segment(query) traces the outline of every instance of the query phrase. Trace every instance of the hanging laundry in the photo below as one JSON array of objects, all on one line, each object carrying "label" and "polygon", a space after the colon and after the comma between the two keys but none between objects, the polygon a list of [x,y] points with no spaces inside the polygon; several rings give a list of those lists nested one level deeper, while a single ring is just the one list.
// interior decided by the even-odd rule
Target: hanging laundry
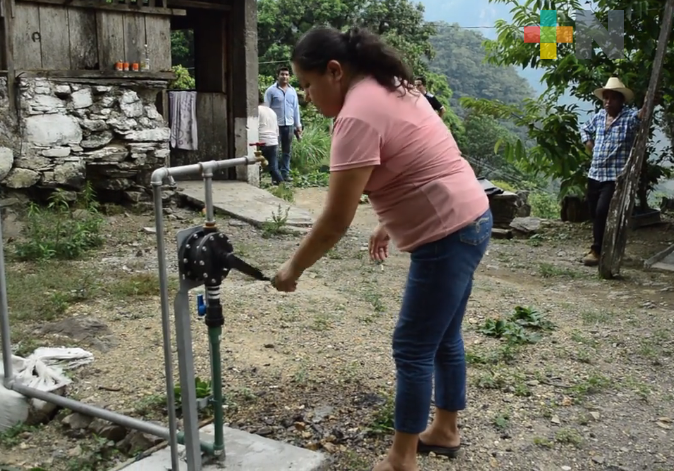
[{"label": "hanging laundry", "polygon": [[197,122],[196,110],[197,104],[197,91],[169,91],[170,125],[171,131],[170,144],[172,148],[190,151],[194,151],[198,150]]}]

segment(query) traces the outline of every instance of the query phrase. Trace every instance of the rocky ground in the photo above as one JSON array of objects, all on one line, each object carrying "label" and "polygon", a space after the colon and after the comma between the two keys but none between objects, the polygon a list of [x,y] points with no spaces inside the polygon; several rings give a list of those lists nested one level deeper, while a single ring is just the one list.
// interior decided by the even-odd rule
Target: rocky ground
[{"label": "rocky ground", "polygon": [[[494,240],[479,270],[465,323],[465,338],[469,363],[469,406],[461,418],[465,450],[459,459],[451,462],[432,457],[421,460],[422,470],[642,470],[661,471],[674,469],[674,275],[640,270],[642,260],[674,243],[674,234],[669,224],[632,233],[621,281],[603,281],[579,262],[590,237],[588,227],[548,221],[539,234],[530,239]],[[376,219],[368,205],[362,205],[352,228],[341,243],[304,276],[296,293],[280,295],[267,285],[233,273],[223,286],[226,319],[223,354],[228,423],[238,428],[328,453],[334,459],[333,470],[356,471],[367,469],[389,447],[395,372],[389,345],[409,259],[396,251],[382,267],[370,264],[364,249]],[[95,362],[74,372],[68,396],[150,420],[165,420],[165,397],[154,234],[152,216],[123,213],[107,218],[105,248],[87,261],[33,264],[8,261],[9,300],[12,311],[13,339],[24,356],[38,345],[76,345],[93,351]],[[132,450],[156,443],[145,437],[62,413],[46,425],[17,428],[0,436],[0,461],[19,469],[43,468],[51,471],[106,470],[127,459]],[[231,238],[240,256],[271,274],[297,246],[301,236],[277,234],[221,219],[222,228]],[[490,319],[506,320],[517,309],[541,334],[537,343],[526,343],[531,327],[507,340],[493,337],[503,332]],[[193,331],[197,373],[203,380],[208,377],[207,331],[194,315]],[[168,241],[180,230],[200,221],[197,211],[176,208],[168,218]],[[319,212],[325,193],[317,188],[297,192],[297,205]],[[175,253],[169,252],[169,265],[175,274]]]}]

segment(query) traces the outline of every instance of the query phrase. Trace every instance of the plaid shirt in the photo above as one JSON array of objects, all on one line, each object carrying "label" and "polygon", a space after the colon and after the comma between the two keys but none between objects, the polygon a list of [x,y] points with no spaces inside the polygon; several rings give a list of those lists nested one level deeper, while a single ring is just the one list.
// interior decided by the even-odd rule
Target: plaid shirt
[{"label": "plaid shirt", "polygon": [[601,182],[610,181],[615,181],[626,165],[640,122],[638,115],[638,110],[624,107],[608,128],[606,126],[607,112],[603,109],[581,127],[580,131],[583,143],[594,141],[593,157],[588,177]]}]

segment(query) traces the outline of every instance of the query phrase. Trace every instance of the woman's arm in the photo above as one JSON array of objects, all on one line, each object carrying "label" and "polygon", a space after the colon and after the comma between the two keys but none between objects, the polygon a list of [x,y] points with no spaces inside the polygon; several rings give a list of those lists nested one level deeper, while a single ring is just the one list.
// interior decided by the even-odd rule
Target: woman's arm
[{"label": "woman's arm", "polygon": [[339,242],[350,226],[354,218],[366,185],[375,166],[366,166],[347,170],[331,172],[330,177],[328,196],[324,209],[314,225],[312,230],[303,240],[290,261],[293,271],[300,275],[308,268],[314,264]]}]

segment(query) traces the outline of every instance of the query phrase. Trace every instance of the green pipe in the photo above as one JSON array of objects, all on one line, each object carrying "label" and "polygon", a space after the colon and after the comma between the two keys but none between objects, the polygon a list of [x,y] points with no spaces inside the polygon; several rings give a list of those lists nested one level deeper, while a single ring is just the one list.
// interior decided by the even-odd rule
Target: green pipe
[{"label": "green pipe", "polygon": [[[214,451],[214,447],[213,443],[205,442],[200,440],[200,445],[201,451],[210,456],[214,456],[215,452]],[[185,445],[185,436],[184,432],[179,431],[177,435],[177,440],[180,445]]]},{"label": "green pipe", "polygon": [[212,445],[213,456],[217,458],[224,459],[225,452],[224,443],[224,429],[223,396],[221,360],[221,341],[222,327],[209,327],[208,331],[211,362],[212,384],[212,403],[214,411],[214,441]]}]

